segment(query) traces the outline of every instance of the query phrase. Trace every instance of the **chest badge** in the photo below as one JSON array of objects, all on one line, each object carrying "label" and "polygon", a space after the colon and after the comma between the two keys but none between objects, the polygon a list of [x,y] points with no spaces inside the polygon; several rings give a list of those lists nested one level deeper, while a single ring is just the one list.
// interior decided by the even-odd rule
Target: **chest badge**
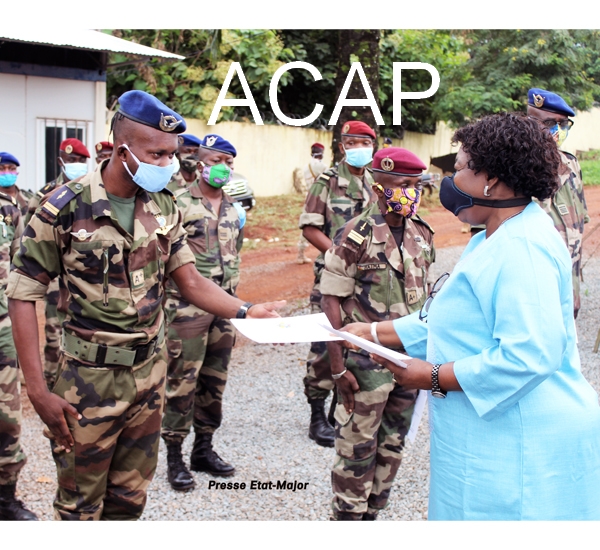
[{"label": "chest badge", "polygon": [[166,220],[164,216],[157,216],[156,219],[157,222],[160,228],[165,227],[166,224]]},{"label": "chest badge", "polygon": [[86,230],[83,228],[76,232],[71,232],[72,237],[73,236],[80,241],[84,241],[93,235],[93,231],[91,233]]},{"label": "chest badge", "polygon": [[4,220],[7,225],[11,225],[12,221],[12,217],[9,213],[4,219]]},{"label": "chest badge", "polygon": [[130,273],[132,286],[132,289],[138,289],[144,286],[144,271],[143,269],[139,269]]}]

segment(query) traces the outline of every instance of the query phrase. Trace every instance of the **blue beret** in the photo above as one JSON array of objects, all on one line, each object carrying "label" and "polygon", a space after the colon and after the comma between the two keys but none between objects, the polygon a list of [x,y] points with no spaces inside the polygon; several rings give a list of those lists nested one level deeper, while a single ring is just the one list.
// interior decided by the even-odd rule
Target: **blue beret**
[{"label": "blue beret", "polygon": [[236,158],[237,152],[233,145],[222,137],[215,134],[209,134],[202,139],[201,145],[203,148],[231,155]]},{"label": "blue beret", "polygon": [[20,164],[17,158],[11,154],[7,152],[0,152],[0,164],[15,164],[16,166],[20,166]]},{"label": "blue beret", "polygon": [[197,137],[191,134],[181,134],[178,139],[179,139],[179,145],[182,146],[188,146],[199,147],[201,144],[201,140]]},{"label": "blue beret", "polygon": [[186,130],[186,124],[182,116],[169,108],[152,95],[139,90],[127,91],[119,97],[119,112],[126,117],[134,121],[154,128],[164,132],[179,134]]},{"label": "blue beret", "polygon": [[547,111],[568,116],[575,116],[575,112],[573,110],[560,95],[538,88],[531,88],[528,92],[528,104],[541,110]]}]

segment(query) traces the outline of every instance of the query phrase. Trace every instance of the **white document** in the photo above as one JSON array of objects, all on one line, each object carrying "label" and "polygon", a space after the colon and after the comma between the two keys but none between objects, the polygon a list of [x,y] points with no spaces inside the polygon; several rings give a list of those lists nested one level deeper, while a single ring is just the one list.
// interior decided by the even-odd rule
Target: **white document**
[{"label": "white document", "polygon": [[424,412],[428,397],[428,391],[424,390],[420,390],[416,400],[410,426],[406,438],[413,444]]},{"label": "white document", "polygon": [[330,325],[322,324],[323,328],[336,335],[350,342],[371,353],[378,355],[387,359],[399,366],[406,368],[406,363],[403,361],[411,359],[411,357],[384,347],[362,338],[347,332],[335,330]]},{"label": "white document", "polygon": [[232,324],[246,337],[258,343],[295,343],[342,340],[342,338],[332,335],[328,320],[325,313],[281,318],[253,319],[231,319]]}]

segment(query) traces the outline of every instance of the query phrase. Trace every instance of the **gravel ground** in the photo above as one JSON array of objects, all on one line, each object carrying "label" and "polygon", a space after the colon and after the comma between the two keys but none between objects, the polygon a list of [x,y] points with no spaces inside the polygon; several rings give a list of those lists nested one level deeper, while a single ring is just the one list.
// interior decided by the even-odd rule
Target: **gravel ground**
[{"label": "gravel ground", "polygon": [[[236,466],[236,475],[224,481],[246,482],[246,490],[208,490],[210,480],[223,481],[206,474],[194,473],[198,485],[194,491],[182,494],[171,490],[166,478],[166,452],[162,441],[157,473],[150,487],[147,505],[142,520],[328,520],[331,495],[330,470],[334,456],[333,449],[320,447],[307,437],[310,410],[303,394],[303,379],[308,345],[268,346],[245,341],[245,345],[235,348],[224,403],[224,423],[215,436],[215,449],[225,459]],[[429,449],[427,421],[424,417],[414,444],[407,445],[387,509],[380,514],[380,520],[426,520],[429,466]],[[56,487],[55,472],[47,441],[42,435],[42,424],[25,397],[23,436],[22,442],[30,461],[21,473],[18,490],[21,498],[43,519],[52,519],[52,499]],[[582,308],[577,322],[583,371],[596,390],[600,391],[600,354],[593,354],[592,350],[600,322],[600,251],[592,259],[585,258],[584,281],[582,288]],[[461,253],[462,247],[438,249],[438,258],[434,266],[434,275],[451,270]],[[260,482],[294,481],[308,485],[303,490],[250,490],[249,486],[253,480]],[[184,444],[184,453],[189,456],[193,439],[190,435]]]}]

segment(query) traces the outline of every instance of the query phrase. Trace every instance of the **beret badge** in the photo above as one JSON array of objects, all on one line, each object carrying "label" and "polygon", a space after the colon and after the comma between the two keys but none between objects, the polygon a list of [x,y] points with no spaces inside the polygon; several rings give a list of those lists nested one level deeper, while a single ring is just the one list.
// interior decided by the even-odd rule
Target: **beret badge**
[{"label": "beret badge", "polygon": [[342,133],[346,133],[350,130],[350,126],[347,122],[347,125],[346,123],[342,129]]},{"label": "beret badge", "polygon": [[382,158],[381,165],[382,169],[388,172],[392,171],[394,168],[394,161],[388,157],[387,157],[383,159]]},{"label": "beret badge", "polygon": [[71,154],[73,151],[73,146],[69,144],[65,148],[65,153],[67,154]]},{"label": "beret badge", "polygon": [[210,136],[206,138],[206,143],[208,147],[212,147],[216,141],[217,140],[217,136]]},{"label": "beret badge", "polygon": [[102,144],[100,143],[99,142],[96,146],[97,151],[101,151],[102,149]]},{"label": "beret badge", "polygon": [[537,108],[541,108],[544,104],[545,98],[542,96],[538,94],[533,94],[534,104],[535,107]]},{"label": "beret badge", "polygon": [[171,115],[166,116],[161,112],[161,118],[159,124],[160,129],[165,132],[173,132],[182,121]]}]

